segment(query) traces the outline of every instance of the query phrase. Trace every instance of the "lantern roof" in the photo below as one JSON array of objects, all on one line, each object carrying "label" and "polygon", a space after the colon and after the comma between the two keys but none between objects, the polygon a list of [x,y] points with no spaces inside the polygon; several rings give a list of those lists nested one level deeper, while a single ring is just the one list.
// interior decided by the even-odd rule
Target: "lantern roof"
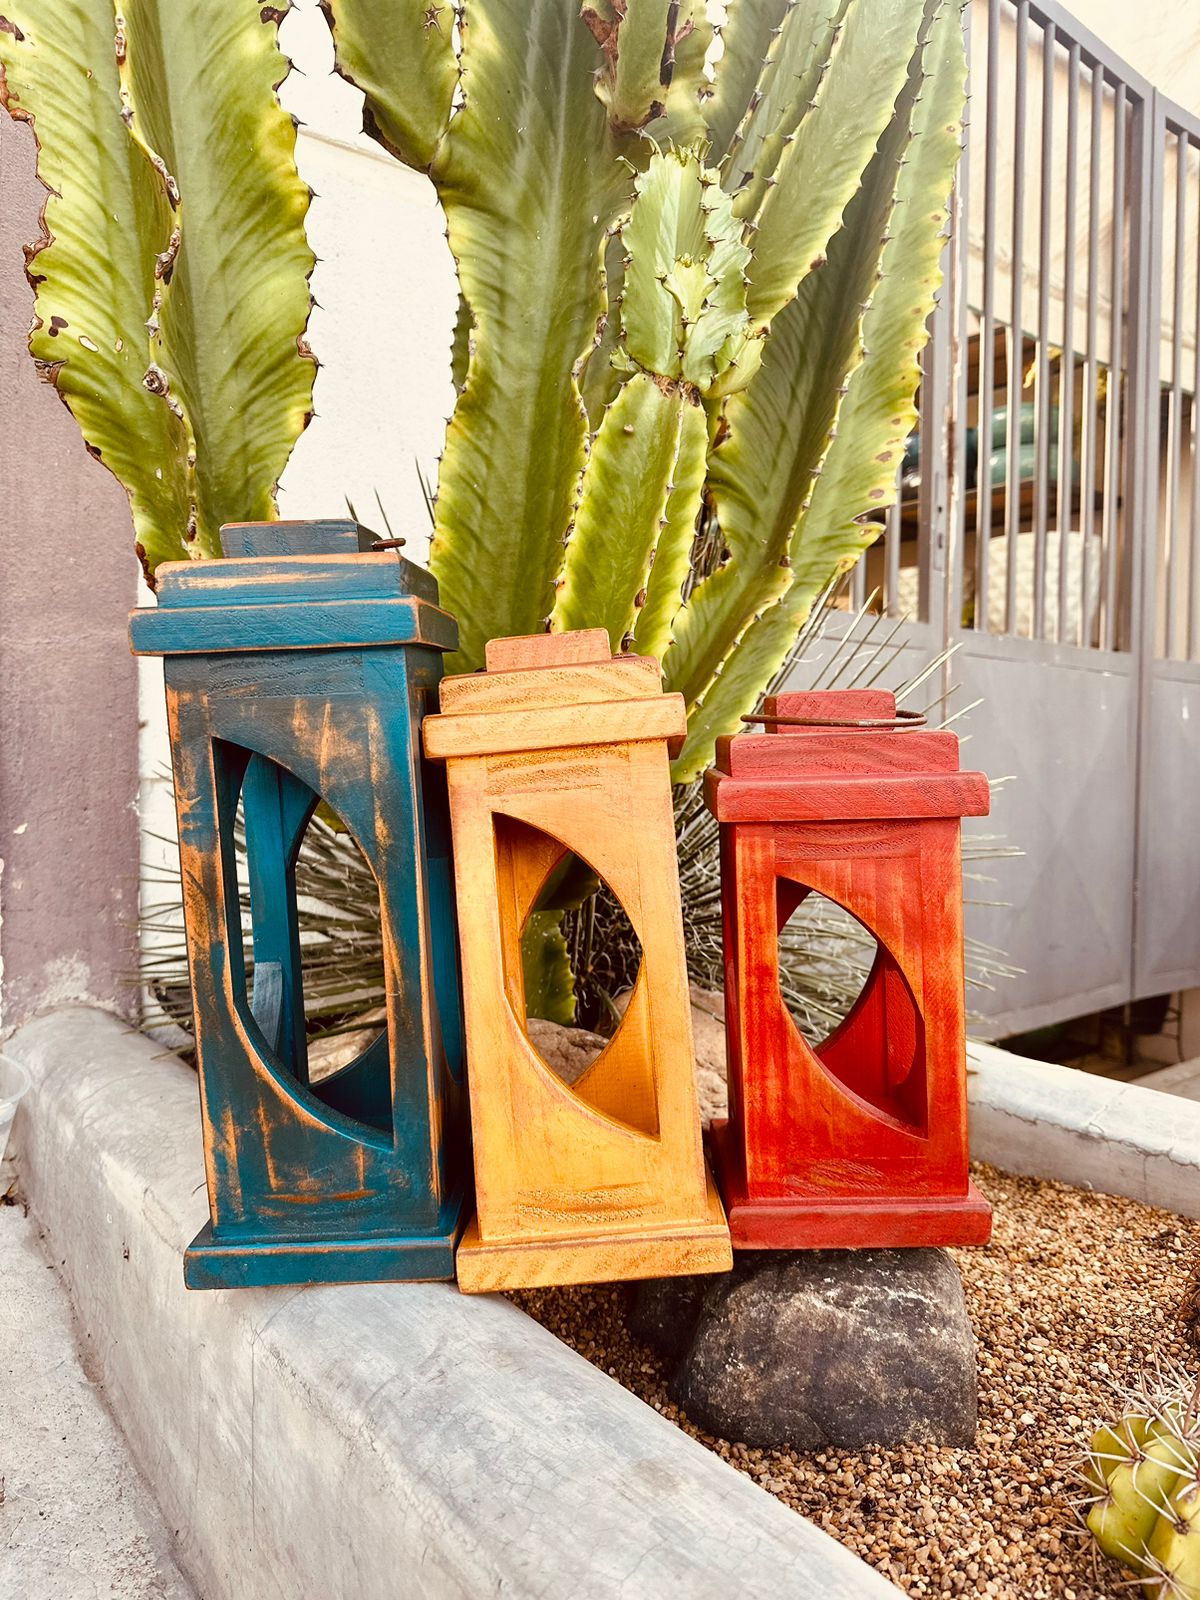
[{"label": "lantern roof", "polygon": [[662,693],[660,665],[656,659],[628,654],[612,655],[604,628],[491,640],[486,646],[485,671],[443,678],[440,689],[441,715],[424,719],[425,751],[432,759],[657,739],[666,740],[673,752],[686,734],[686,714],[682,695]]},{"label": "lantern roof", "polygon": [[401,556],[397,541],[384,541],[352,520],[230,524],[221,529],[224,560],[167,562],[158,568],[157,607],[135,610],[129,623],[132,648],[137,654],[177,654],[239,651],[370,647],[418,644],[442,650],[457,648],[457,624],[438,604],[438,586],[432,574]]},{"label": "lantern roof", "polygon": [[717,741],[716,762],[705,778],[706,801],[716,816],[723,821],[830,820],[943,817],[987,814],[990,794],[983,773],[959,771],[959,741],[953,732],[923,728],[923,719],[906,720],[891,692],[878,690],[788,692],[767,697],[756,719],[762,729],[723,737]]}]

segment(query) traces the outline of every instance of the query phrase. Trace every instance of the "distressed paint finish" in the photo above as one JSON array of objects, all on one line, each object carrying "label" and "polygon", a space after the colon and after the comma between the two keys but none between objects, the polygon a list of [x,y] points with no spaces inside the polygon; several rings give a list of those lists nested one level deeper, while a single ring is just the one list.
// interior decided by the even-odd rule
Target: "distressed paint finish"
[{"label": "distressed paint finish", "polygon": [[[369,552],[369,537],[350,522],[223,529],[226,562],[161,566],[159,607],[132,615],[134,651],[164,654],[211,1217],[186,1256],[186,1281],[195,1288],[393,1278],[449,1278],[464,1205],[466,1131],[444,777],[419,759],[418,727],[427,708],[436,706],[443,651],[455,645],[454,621],[437,608],[434,580],[390,551]],[[370,863],[379,886],[387,1003],[387,1030],[356,1060],[316,1085],[308,1079],[294,867],[303,832],[320,799],[337,810]],[[244,810],[253,933],[253,989],[248,984],[236,876],[234,824],[240,794]]]},{"label": "distressed paint finish", "polygon": [[[721,823],[730,1119],[713,1127],[714,1158],[736,1248],[845,1248],[983,1243],[990,1235],[990,1208],[968,1179],[960,817],[988,812],[988,786],[982,774],[959,772],[957,737],[949,733],[769,724],[771,731],[721,739],[716,766],[706,777],[707,803]],[[815,1051],[799,1033],[779,990],[778,934],[809,892],[820,893],[852,913],[877,938],[877,957],[854,1009]],[[874,690],[785,694],[767,699],[765,717],[845,720],[895,718],[895,696]]]},{"label": "distressed paint finish", "polygon": [[[458,1284],[466,1291],[724,1270],[732,1260],[724,1214],[704,1161],[699,1124],[668,761],[686,729],[682,697],[662,694],[659,664],[650,658],[612,657],[603,629],[490,642],[485,673],[449,678],[442,687],[442,713],[423,724],[426,754],[447,762],[463,972],[477,1207],[457,1255]],[[523,925],[551,871],[572,850],[608,882],[627,912],[643,946],[643,964],[623,1021],[611,1041],[572,1088],[563,1083],[536,1053],[526,1033],[521,943]]]}]

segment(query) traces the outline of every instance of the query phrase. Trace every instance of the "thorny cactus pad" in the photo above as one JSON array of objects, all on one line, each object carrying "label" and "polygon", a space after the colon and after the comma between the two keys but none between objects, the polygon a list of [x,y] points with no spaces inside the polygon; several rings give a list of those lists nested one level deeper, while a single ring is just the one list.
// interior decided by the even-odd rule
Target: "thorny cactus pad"
[{"label": "thorny cactus pad", "polygon": [[1093,1438],[1083,1470],[1090,1494],[1086,1502],[1086,1524],[1100,1550],[1137,1576],[1147,1600],[1200,1600],[1200,1383],[1175,1370],[1142,1382],[1127,1398],[1123,1413],[1116,1423],[1102,1426]]}]

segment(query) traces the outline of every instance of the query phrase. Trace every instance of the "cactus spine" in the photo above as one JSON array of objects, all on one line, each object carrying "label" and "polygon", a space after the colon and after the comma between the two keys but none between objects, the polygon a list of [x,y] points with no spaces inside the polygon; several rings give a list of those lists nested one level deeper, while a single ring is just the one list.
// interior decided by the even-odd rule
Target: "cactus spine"
[{"label": "cactus spine", "polygon": [[1200,1386],[1172,1371],[1165,1379],[1144,1382],[1132,1393],[1118,1422],[1102,1426],[1092,1439],[1083,1473],[1091,1491],[1085,1522],[1100,1550],[1137,1575],[1147,1600],[1200,1600]]}]

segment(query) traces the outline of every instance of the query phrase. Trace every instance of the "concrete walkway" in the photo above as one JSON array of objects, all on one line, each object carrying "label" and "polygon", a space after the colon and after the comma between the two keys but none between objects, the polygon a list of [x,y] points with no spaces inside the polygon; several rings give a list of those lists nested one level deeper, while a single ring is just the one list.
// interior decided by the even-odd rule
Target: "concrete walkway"
[{"label": "concrete walkway", "polygon": [[19,1206],[0,1206],[0,1600],[193,1600],[193,1591],[180,1576],[167,1550],[168,1534],[100,1394],[88,1378],[78,1352],[67,1293],[53,1264],[45,1259],[36,1227]]}]

